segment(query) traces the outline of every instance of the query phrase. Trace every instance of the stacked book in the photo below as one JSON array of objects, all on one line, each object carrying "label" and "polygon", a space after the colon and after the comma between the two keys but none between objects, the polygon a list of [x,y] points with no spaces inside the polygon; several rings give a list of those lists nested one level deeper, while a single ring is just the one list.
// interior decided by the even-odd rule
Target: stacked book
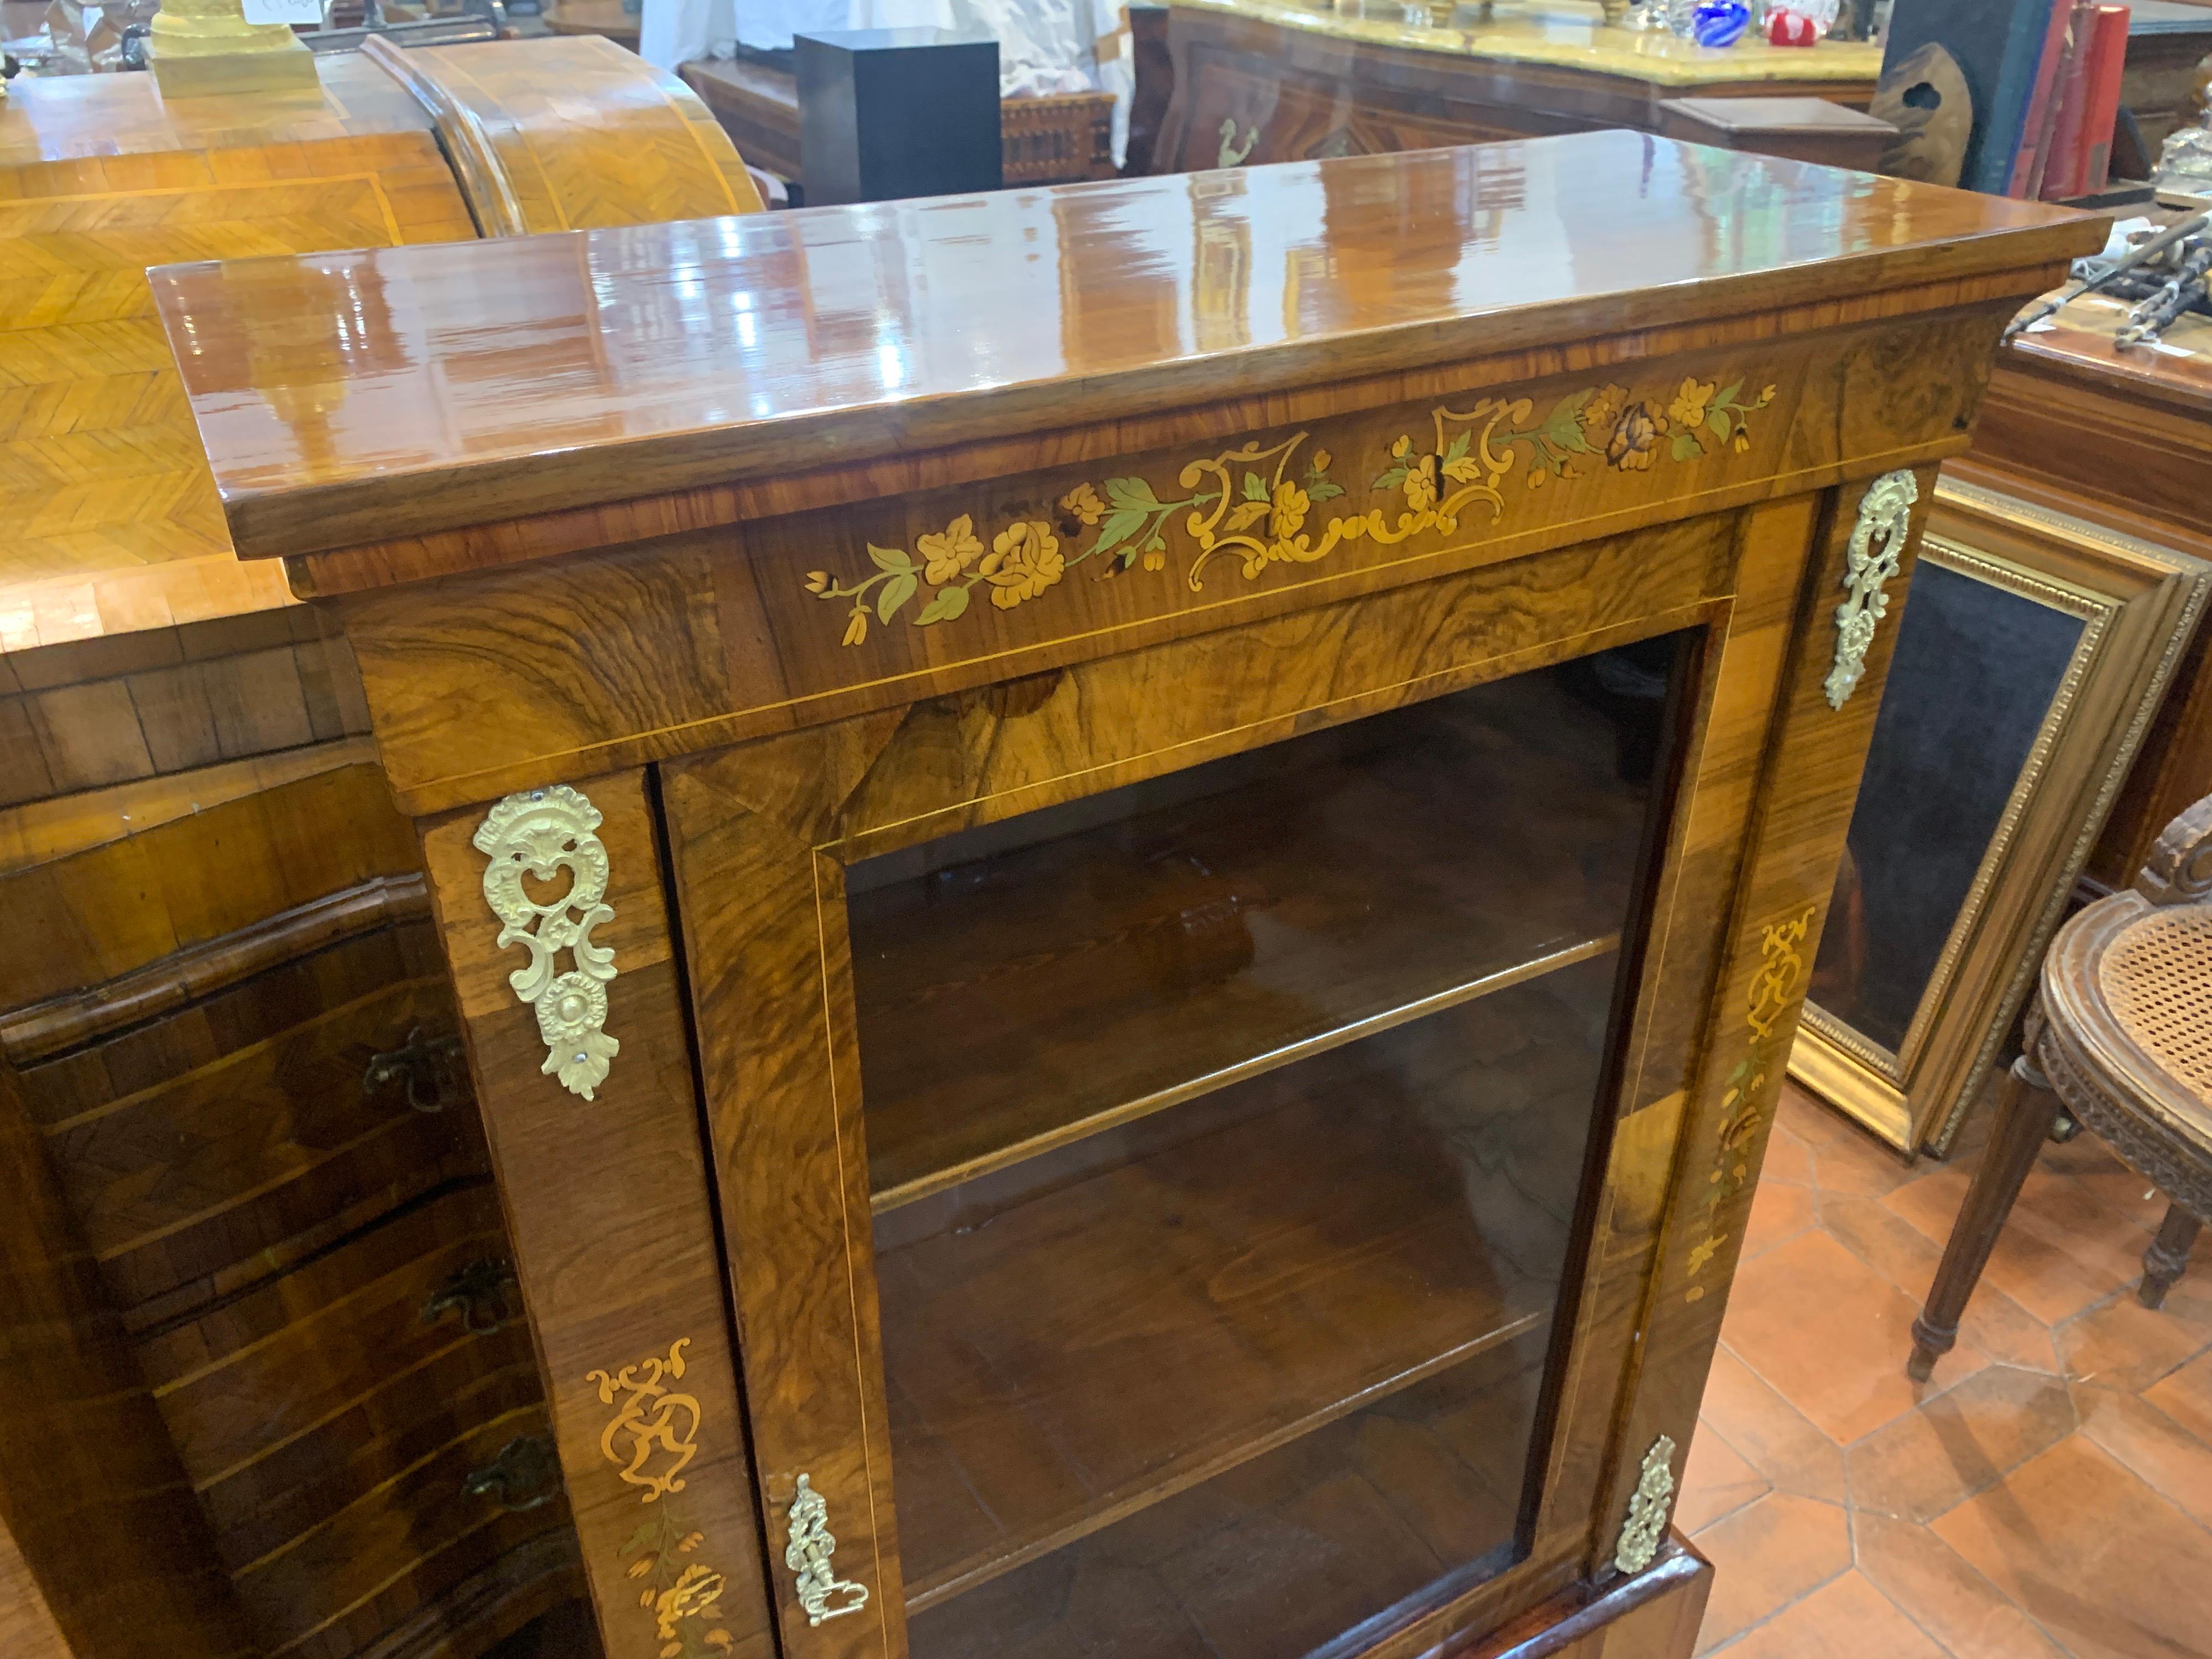
[{"label": "stacked book", "polygon": [[1885,53],[1885,71],[1929,46],[1938,46],[1954,60],[1973,102],[1973,121],[1960,180],[1966,187],[2015,197],[2057,200],[2093,195],[2106,187],[2130,21],[2129,8],[2093,0],[1897,0]]}]

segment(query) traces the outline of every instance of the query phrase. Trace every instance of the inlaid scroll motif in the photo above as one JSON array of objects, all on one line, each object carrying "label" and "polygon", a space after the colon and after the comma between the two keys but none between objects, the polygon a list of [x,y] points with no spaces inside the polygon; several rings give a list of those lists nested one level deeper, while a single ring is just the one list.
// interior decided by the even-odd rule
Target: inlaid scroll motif
[{"label": "inlaid scroll motif", "polygon": [[[589,1102],[606,1076],[620,1043],[604,1030],[608,1011],[607,985],[616,975],[613,950],[592,941],[592,930],[615,915],[604,902],[609,878],[608,853],[595,834],[603,816],[579,790],[560,786],[506,797],[494,807],[471,841],[490,860],[483,878],[485,899],[502,925],[495,944],[501,949],[520,943],[529,951],[529,963],[511,972],[508,981],[520,1000],[534,1007],[548,1054],[542,1070]],[[531,897],[523,884],[526,875],[544,884],[567,879],[567,889],[542,902]],[[575,967],[556,975],[557,958],[563,950],[572,953]]]},{"label": "inlaid scroll motif", "polygon": [[[1762,925],[1760,935],[1760,964],[1748,991],[1745,1022],[1753,1036],[1750,1050],[1730,1074],[1723,1087],[1722,1114],[1703,1211],[1703,1236],[1691,1248],[1686,1266],[1689,1277],[1697,1278],[1729,1241],[1723,1212],[1743,1190],[1749,1178],[1748,1150],[1760,1126],[1769,1082],[1787,1062],[1786,1017],[1802,1000],[1808,965],[1803,946],[1818,907],[1808,904],[1797,913]],[[1685,1293],[1685,1301],[1696,1302],[1705,1297],[1705,1286],[1693,1283]]]},{"label": "inlaid scroll motif", "polygon": [[1664,1433],[1653,1443],[1642,1462],[1638,1483],[1632,1497],[1628,1514],[1618,1540],[1614,1565],[1620,1572],[1631,1575],[1641,1572],[1651,1564],[1668,1526],[1675,1486],[1670,1466],[1677,1444]]},{"label": "inlaid scroll motif", "polygon": [[1840,709],[1863,678],[1865,658],[1889,603],[1884,584],[1899,573],[1909,528],[1910,510],[1917,499],[1917,483],[1912,473],[1900,470],[1881,476],[1862,497],[1847,551],[1844,583],[1847,594],[1834,613],[1838,636],[1833,665],[1823,684],[1830,707]]},{"label": "inlaid scroll motif", "polygon": [[785,1561],[797,1577],[796,1590],[811,1627],[863,1609],[870,1594],[864,1585],[836,1578],[831,1563],[836,1540],[828,1529],[826,1501],[812,1486],[809,1474],[802,1472],[797,1478],[795,1496],[788,1511],[789,1535]]},{"label": "inlaid scroll motif", "polygon": [[691,1339],[681,1338],[672,1343],[665,1357],[653,1356],[612,1374],[593,1370],[586,1380],[597,1385],[601,1403],[619,1407],[603,1430],[599,1443],[604,1457],[620,1467],[622,1480],[645,1488],[645,1502],[684,1488],[680,1472],[695,1458],[701,1413],[696,1397],[667,1389],[665,1381],[683,1378],[687,1369],[683,1352]]},{"label": "inlaid scroll motif", "polygon": [[707,1539],[684,1521],[670,1495],[685,1488],[680,1472],[695,1458],[702,1413],[696,1398],[665,1387],[686,1371],[684,1352],[690,1339],[675,1340],[665,1356],[653,1356],[615,1371],[592,1370],[585,1380],[597,1386],[601,1404],[617,1407],[599,1437],[603,1457],[618,1468],[620,1480],[636,1488],[653,1512],[617,1551],[629,1579],[638,1582],[639,1607],[653,1621],[658,1659],[721,1659],[735,1646],[732,1633],[720,1625],[720,1599],[727,1587],[725,1575],[696,1557]]},{"label": "inlaid scroll motif", "polygon": [[1079,482],[1054,502],[1017,514],[995,532],[964,512],[904,548],[867,545],[872,572],[847,579],[823,569],[807,573],[804,586],[816,599],[847,603],[843,645],[859,647],[875,624],[931,628],[958,622],[981,598],[1004,611],[1039,600],[1086,562],[1094,579],[1167,568],[1173,544],[1185,549],[1181,580],[1195,594],[1217,562],[1233,562],[1246,582],[1286,566],[1317,564],[1355,541],[1389,546],[1433,533],[1439,538],[1460,534],[1463,520],[1496,526],[1516,516],[1530,492],[1580,479],[1616,475],[1650,479],[1656,463],[1680,465],[1753,448],[1753,421],[1778,395],[1773,384],[1750,393],[1747,376],[1726,383],[1691,378],[1641,392],[1609,382],[1563,395],[1541,414],[1529,397],[1483,398],[1467,409],[1432,408],[1429,446],[1407,431],[1345,470],[1354,478],[1376,468],[1358,510],[1324,509],[1348,493],[1332,474],[1337,459],[1303,431],[1269,446],[1257,441],[1187,462],[1170,486],[1138,475]]}]

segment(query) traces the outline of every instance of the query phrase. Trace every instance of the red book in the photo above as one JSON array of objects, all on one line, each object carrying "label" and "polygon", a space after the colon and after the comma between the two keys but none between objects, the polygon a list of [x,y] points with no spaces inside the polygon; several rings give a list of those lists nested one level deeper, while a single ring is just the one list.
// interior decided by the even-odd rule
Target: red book
[{"label": "red book", "polygon": [[2127,5],[2099,4],[2093,21],[2087,73],[2088,92],[2085,118],[2086,159],[2078,194],[2090,194],[2104,190],[2108,183],[2112,146],[2119,102],[2130,16]]},{"label": "red book", "polygon": [[2095,10],[2091,0],[2083,0],[2075,5],[2059,95],[2058,114],[2046,154],[2045,177],[2038,194],[2045,200],[2062,200],[2081,193],[2080,181],[2084,161],[2089,34]]},{"label": "red book", "polygon": [[2017,198],[2034,198],[2034,182],[2040,171],[2056,111],[2057,85],[2063,64],[2073,0],[2052,0],[2033,88],[2006,194]]}]

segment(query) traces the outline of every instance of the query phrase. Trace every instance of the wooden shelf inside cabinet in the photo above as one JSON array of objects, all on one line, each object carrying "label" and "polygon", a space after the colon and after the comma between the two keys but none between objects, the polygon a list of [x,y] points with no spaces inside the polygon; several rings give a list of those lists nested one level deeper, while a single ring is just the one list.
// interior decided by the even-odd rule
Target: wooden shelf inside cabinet
[{"label": "wooden shelf inside cabinet", "polygon": [[1618,776],[1616,728],[1548,672],[1471,690],[853,866],[848,888],[873,1205],[879,1213],[1044,1150],[1608,951],[1617,946],[1645,814],[1646,787]]},{"label": "wooden shelf inside cabinet", "polygon": [[1038,1157],[878,1218],[878,1267],[909,1610],[927,1608],[1480,1354],[1548,1328],[1581,1178],[1614,977],[1609,955],[1413,1022]]},{"label": "wooden shelf inside cabinet", "polygon": [[908,1624],[914,1659],[1059,1659],[1078,1651],[1174,1656],[1176,1659],[1263,1659],[1355,1652],[1359,1631],[1382,1629],[1501,1571],[1517,1552],[1516,1511],[1550,1334],[1540,1327],[1245,1463],[1202,1488],[1179,1493],[1103,1531],[919,1613]]}]

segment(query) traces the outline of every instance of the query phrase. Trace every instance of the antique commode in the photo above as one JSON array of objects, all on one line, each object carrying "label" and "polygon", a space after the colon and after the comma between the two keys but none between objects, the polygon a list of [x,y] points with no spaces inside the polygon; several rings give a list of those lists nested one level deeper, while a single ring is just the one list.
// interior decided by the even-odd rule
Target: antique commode
[{"label": "antique commode", "polygon": [[1966,447],[2002,321],[2101,237],[2100,222],[2029,204],[1613,134],[478,244],[165,268],[153,280],[241,558],[276,556],[357,656],[385,773],[416,826],[602,1638],[611,1658],[1470,1653],[1688,1654],[1706,1574],[1665,1532],[1938,462]]}]

